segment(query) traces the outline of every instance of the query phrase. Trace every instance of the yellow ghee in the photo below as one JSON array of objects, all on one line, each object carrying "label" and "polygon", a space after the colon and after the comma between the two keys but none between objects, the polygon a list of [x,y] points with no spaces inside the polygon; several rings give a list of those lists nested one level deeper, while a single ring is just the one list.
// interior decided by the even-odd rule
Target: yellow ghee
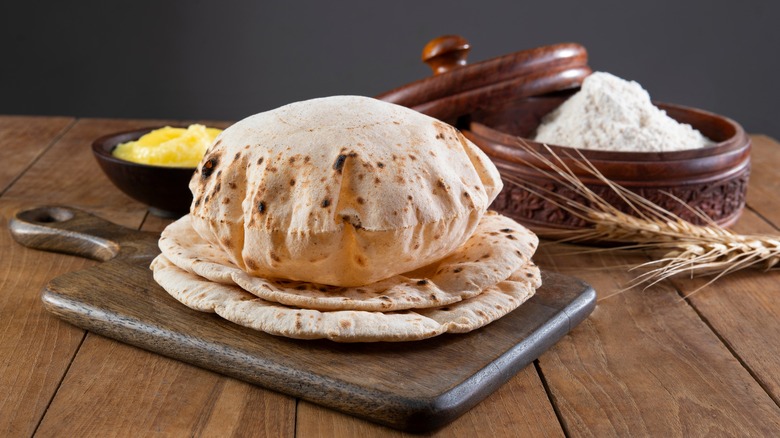
[{"label": "yellow ghee", "polygon": [[120,144],[111,152],[115,157],[136,163],[174,167],[197,167],[209,147],[222,130],[214,128],[209,128],[203,125],[194,124],[186,128],[176,128],[167,126],[147,133],[135,141]]}]

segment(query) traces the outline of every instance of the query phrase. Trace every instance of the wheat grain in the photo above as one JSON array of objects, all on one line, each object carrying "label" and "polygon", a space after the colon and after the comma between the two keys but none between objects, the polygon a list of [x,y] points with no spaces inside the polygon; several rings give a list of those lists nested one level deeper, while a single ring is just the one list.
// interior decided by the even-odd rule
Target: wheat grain
[{"label": "wheat grain", "polygon": [[587,227],[569,230],[546,230],[539,233],[560,242],[606,242],[622,244],[618,249],[646,249],[658,258],[635,268],[648,270],[636,277],[629,287],[643,284],[650,286],[670,277],[682,274],[693,276],[714,276],[705,286],[727,274],[746,268],[756,268],[766,270],[780,268],[780,236],[764,235],[742,235],[734,233],[716,224],[702,212],[691,208],[678,198],[668,195],[690,209],[705,225],[696,225],[609,180],[577,150],[578,157],[566,156],[578,167],[599,180],[617,194],[632,213],[627,214],[606,201],[584,184],[561,158],[548,148],[550,159],[519,140],[521,147],[545,167],[526,161],[527,165],[583,197],[587,202],[579,202],[539,185],[505,176],[507,180],[557,206],[585,222]]}]

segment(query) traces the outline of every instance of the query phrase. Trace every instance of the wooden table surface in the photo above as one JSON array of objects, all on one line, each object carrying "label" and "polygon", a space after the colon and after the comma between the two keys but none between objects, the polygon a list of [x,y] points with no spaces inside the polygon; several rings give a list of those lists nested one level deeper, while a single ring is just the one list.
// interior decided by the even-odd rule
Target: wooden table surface
[{"label": "wooden table surface", "polygon": [[[549,247],[541,249],[534,259],[544,268],[578,276],[594,286],[600,299],[592,315],[550,350],[465,415],[433,435],[446,437],[501,436],[780,436],[780,272],[745,272],[732,275],[687,298],[688,294],[704,283],[701,279],[675,279],[649,289],[617,293],[632,277],[625,267],[643,260],[616,253],[577,255]],[[0,242],[0,436],[211,436],[350,437],[397,436],[401,433],[101,337],[70,325],[45,312],[38,297],[41,289],[53,277],[97,263],[80,258],[31,250],[20,246],[4,231]],[[47,204],[60,204],[81,208],[127,227],[160,231],[168,222],[147,214],[145,207],[121,194],[100,171],[89,150],[92,139],[117,131],[159,125],[166,121],[1,116],[0,125],[0,208],[3,228],[16,210]],[[780,233],[780,144],[766,136],[753,136],[753,166],[746,210],[734,228],[741,233]]]}]

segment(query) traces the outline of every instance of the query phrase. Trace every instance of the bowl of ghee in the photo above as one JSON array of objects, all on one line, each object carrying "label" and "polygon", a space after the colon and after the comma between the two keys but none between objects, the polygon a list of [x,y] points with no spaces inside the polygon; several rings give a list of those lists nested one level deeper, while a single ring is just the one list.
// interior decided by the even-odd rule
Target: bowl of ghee
[{"label": "bowl of ghee", "polygon": [[204,154],[221,130],[200,125],[191,125],[187,127],[155,127],[117,133],[101,137],[93,142],[92,151],[98,163],[111,182],[124,193],[134,199],[147,205],[151,213],[157,216],[175,218],[188,213],[193,198],[188,185],[194,171]]}]

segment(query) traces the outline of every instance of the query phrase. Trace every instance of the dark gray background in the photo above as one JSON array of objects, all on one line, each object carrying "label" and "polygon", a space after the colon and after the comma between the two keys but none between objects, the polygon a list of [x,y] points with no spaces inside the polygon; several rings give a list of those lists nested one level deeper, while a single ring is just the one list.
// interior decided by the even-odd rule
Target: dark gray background
[{"label": "dark gray background", "polygon": [[591,67],[640,82],[656,100],[698,107],[734,118],[750,132],[768,134],[780,139],[780,28],[780,1],[566,1],[505,2],[495,1],[290,1],[286,2],[214,1],[134,1],[123,4],[109,1],[3,1],[0,10],[0,113],[119,117],[237,119],[293,101],[334,94],[373,95],[431,74],[419,58],[424,43],[438,35],[460,33],[472,43],[471,62],[545,44],[573,41],[588,47]]}]

